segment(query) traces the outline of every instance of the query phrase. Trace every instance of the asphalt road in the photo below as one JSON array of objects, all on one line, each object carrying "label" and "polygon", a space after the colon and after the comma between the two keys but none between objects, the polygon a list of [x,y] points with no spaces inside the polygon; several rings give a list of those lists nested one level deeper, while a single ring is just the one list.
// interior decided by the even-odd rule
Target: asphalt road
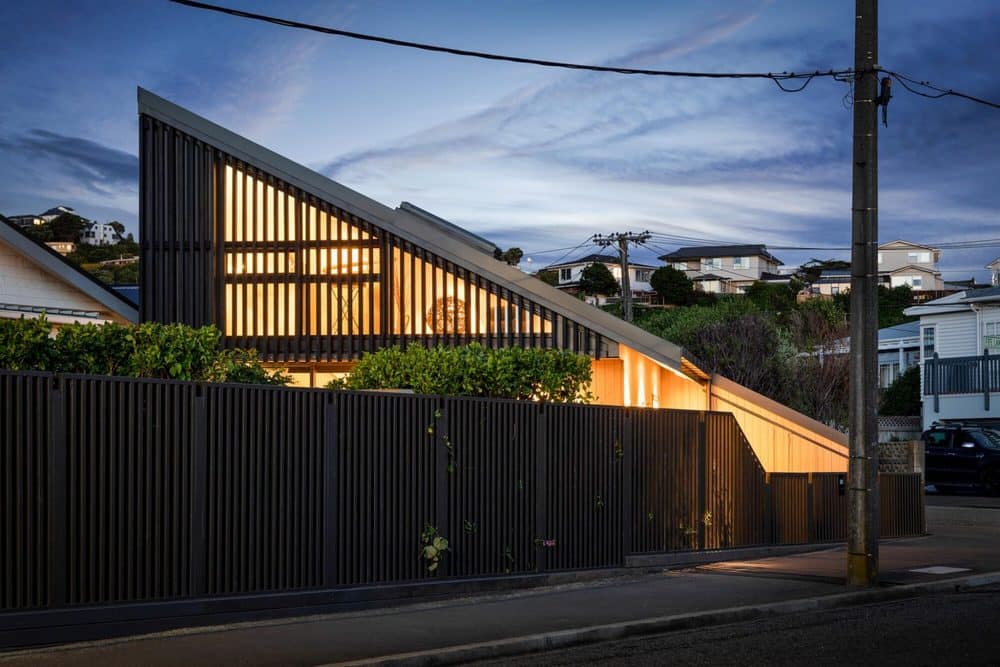
[{"label": "asphalt road", "polygon": [[685,665],[900,665],[1000,665],[1000,585],[957,593],[929,596],[879,604],[803,614],[696,630],[669,633],[475,664],[486,665],[571,665],[590,664],[635,666],[668,664]]}]

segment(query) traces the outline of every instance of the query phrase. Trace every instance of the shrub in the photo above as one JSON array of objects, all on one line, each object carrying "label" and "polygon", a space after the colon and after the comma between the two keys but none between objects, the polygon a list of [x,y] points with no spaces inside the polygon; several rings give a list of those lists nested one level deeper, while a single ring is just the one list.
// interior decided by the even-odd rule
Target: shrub
[{"label": "shrub", "polygon": [[255,350],[224,350],[220,348],[221,333],[214,327],[194,328],[179,324],[166,325],[150,322],[137,325],[101,324],[70,324],[62,326],[52,337],[52,326],[43,315],[36,319],[0,319],[0,368],[15,370],[34,370],[68,373],[262,384],[287,384],[290,378],[281,373],[272,373],[263,367]]},{"label": "shrub", "polygon": [[588,402],[592,397],[588,390],[591,378],[590,357],[563,351],[513,348],[492,349],[473,343],[467,346],[450,348],[440,347],[429,349],[415,344],[404,350],[393,347],[364,355],[349,375],[328,385],[332,389],[410,389],[420,394],[454,395],[546,400],[556,402]]},{"label": "shrub", "polygon": [[880,414],[899,416],[919,416],[921,412],[920,381],[920,371],[919,366],[912,366],[899,376],[883,393],[879,410]]}]

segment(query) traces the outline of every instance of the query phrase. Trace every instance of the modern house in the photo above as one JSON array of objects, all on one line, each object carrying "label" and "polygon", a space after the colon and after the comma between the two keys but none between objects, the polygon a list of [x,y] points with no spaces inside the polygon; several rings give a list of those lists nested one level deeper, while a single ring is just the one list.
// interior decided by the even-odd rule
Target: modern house
[{"label": "modern house", "polygon": [[878,267],[880,283],[890,288],[907,285],[914,291],[930,290],[939,291],[944,289],[941,273],[937,269],[937,264],[940,259],[940,250],[932,247],[901,240],[897,240],[878,245]]},{"label": "modern house", "polygon": [[77,247],[75,243],[71,241],[49,241],[44,244],[51,248],[61,255],[65,256],[75,251]]},{"label": "modern house", "polygon": [[744,245],[683,247],[671,253],[659,257],[659,259],[682,271],[695,282],[696,287],[706,292],[719,293],[739,293],[761,278],[763,274],[776,274],[781,261],[769,253],[764,245]]},{"label": "modern house", "polygon": [[955,293],[905,310],[906,315],[920,316],[920,352],[923,419],[925,428],[935,421],[948,420],[1000,420],[1000,286]]},{"label": "modern house", "polygon": [[414,206],[387,207],[151,93],[139,89],[140,210],[140,319],[220,327],[224,345],[255,348],[272,364],[288,370],[299,385],[322,386],[338,374],[347,372],[363,353],[394,345],[458,345],[477,342],[487,346],[561,349],[592,356],[595,402],[607,405],[725,411],[733,414],[766,470],[791,472],[846,471],[846,436],[727,379],[707,372],[686,350],[589,305],[497,259],[477,237]]},{"label": "modern house", "polygon": [[82,244],[99,246],[112,245],[118,242],[121,238],[114,226],[109,223],[105,223],[91,222],[81,234],[80,241]]},{"label": "modern house", "polygon": [[43,312],[49,321],[57,325],[75,322],[88,323],[116,322],[122,323],[139,321],[137,307],[121,295],[70,263],[54,250],[26,235],[19,226],[0,217],[0,318],[38,317]]},{"label": "modern house", "polygon": [[36,225],[41,225],[50,222],[59,216],[65,213],[75,213],[73,208],[65,206],[56,206],[40,214],[30,214],[7,216],[8,221],[20,227],[28,227]]},{"label": "modern house", "polygon": [[[618,256],[610,254],[591,254],[573,260],[548,266],[542,271],[551,271],[556,273],[558,278],[557,288],[566,291],[571,294],[579,293],[579,283],[583,270],[595,263],[605,264],[620,285],[622,281],[621,264]],[[628,267],[630,284],[633,297],[642,299],[652,295],[654,291],[650,283],[651,276],[657,267],[650,265],[630,263]],[[593,301],[599,305],[607,301],[606,297],[598,297]]]}]

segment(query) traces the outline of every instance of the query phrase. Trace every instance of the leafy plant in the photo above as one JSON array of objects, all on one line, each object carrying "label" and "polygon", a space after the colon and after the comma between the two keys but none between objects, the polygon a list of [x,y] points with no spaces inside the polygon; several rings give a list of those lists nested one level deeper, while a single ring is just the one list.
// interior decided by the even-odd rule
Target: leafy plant
[{"label": "leafy plant", "polygon": [[288,375],[265,370],[255,350],[224,350],[220,348],[221,333],[213,327],[194,328],[179,324],[166,325],[150,322],[140,325],[100,324],[66,324],[52,336],[52,326],[43,315],[36,319],[0,320],[0,368],[86,374],[281,385],[289,383]]},{"label": "leafy plant", "polygon": [[[328,387],[335,389],[410,389],[419,394],[482,396],[527,400],[534,399],[558,402],[588,402],[592,397],[588,389],[591,378],[591,361],[589,357],[564,351],[514,348],[491,349],[474,342],[468,346],[427,348],[413,344],[404,351],[397,347],[385,348],[374,353],[365,354],[348,376],[330,383]],[[433,433],[433,426],[428,426],[428,433]]]},{"label": "leafy plant", "polygon": [[449,541],[443,537],[439,535],[436,527],[426,523],[424,529],[421,535],[421,541],[423,545],[421,553],[427,564],[427,570],[430,574],[436,572],[440,564],[440,561],[444,553],[450,550]]},{"label": "leafy plant", "polygon": [[620,292],[620,284],[606,265],[600,262],[594,262],[583,269],[580,274],[579,282],[579,286],[583,293],[589,295],[597,295],[612,296]]}]

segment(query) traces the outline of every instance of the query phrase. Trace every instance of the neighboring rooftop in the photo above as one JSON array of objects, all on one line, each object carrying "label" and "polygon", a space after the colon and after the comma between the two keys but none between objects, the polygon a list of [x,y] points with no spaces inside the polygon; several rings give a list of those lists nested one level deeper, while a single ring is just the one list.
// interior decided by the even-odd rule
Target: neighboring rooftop
[{"label": "neighboring rooftop", "polygon": [[[603,263],[606,264],[619,264],[620,260],[618,255],[608,254],[600,254],[594,253],[575,259],[561,262],[547,266],[545,269],[552,269],[583,264]],[[629,267],[648,268],[657,268],[651,265],[629,262]]]},{"label": "neighboring rooftop", "polygon": [[762,244],[749,244],[747,245],[703,246],[683,247],[671,253],[658,257],[662,261],[723,257],[761,256],[781,265],[781,261],[768,252],[766,246]]}]

